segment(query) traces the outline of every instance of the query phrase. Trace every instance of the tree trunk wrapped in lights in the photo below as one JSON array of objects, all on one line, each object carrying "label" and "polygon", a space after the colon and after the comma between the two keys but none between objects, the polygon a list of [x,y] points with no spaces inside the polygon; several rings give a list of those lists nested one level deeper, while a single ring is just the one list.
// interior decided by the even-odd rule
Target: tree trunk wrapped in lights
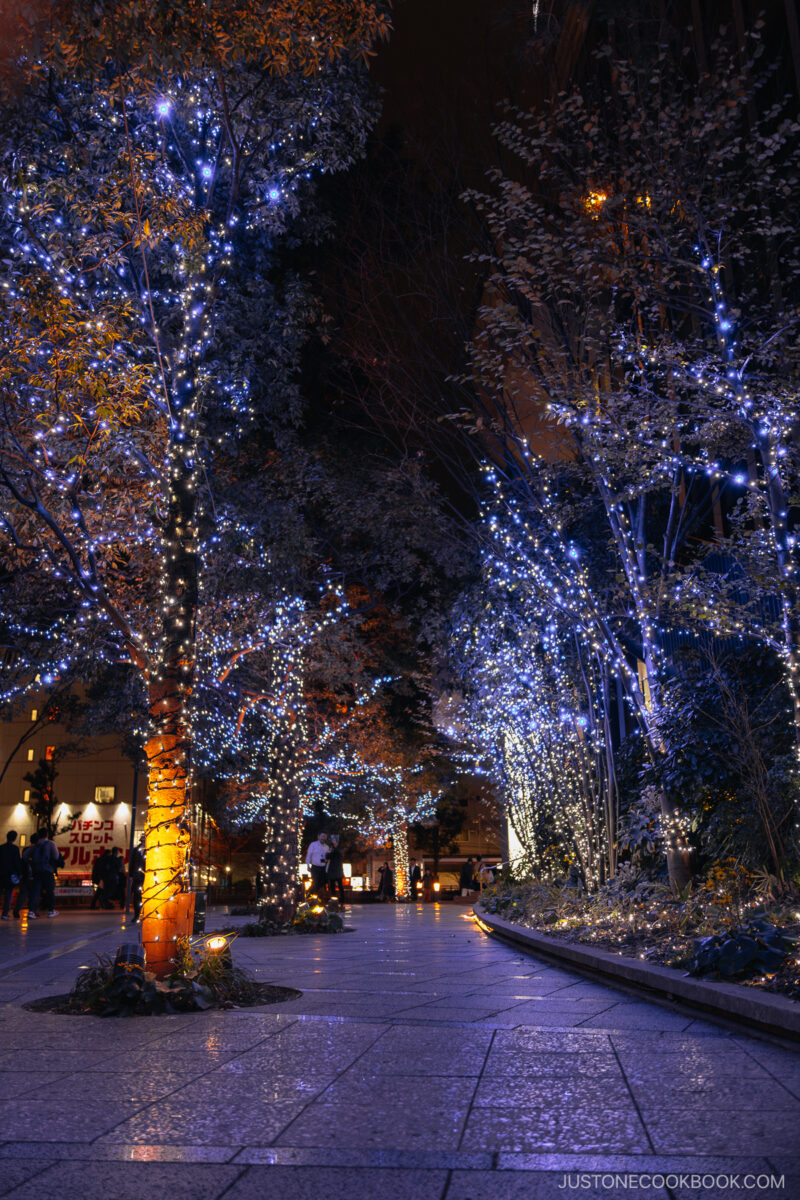
[{"label": "tree trunk wrapped in lights", "polygon": [[398,899],[408,897],[410,890],[410,878],[408,828],[408,822],[402,822],[393,826],[391,834],[396,895]]},{"label": "tree trunk wrapped in lights", "polygon": [[188,807],[190,796],[187,763],[187,734],[181,723],[185,713],[174,681],[162,681],[153,688],[154,698],[150,719],[160,731],[149,738],[145,747],[148,766],[148,801],[145,834],[146,866],[142,897],[142,939],[149,969],[160,975],[168,972],[176,938],[191,935],[191,913],[187,904],[187,857],[191,838]]},{"label": "tree trunk wrapped in lights", "polygon": [[175,939],[192,935],[193,898],[187,893],[191,795],[189,760],[190,738],[188,701],[194,685],[196,647],[195,628],[198,598],[198,555],[196,529],[197,483],[195,463],[196,441],[191,431],[195,429],[194,387],[182,391],[188,395],[185,410],[173,411],[171,423],[184,445],[176,447],[171,456],[171,487],[169,517],[163,538],[161,592],[164,597],[161,642],[149,689],[151,734],[145,746],[148,770],[148,798],[145,836],[146,864],[142,898],[142,939],[149,968],[159,974],[168,973]]},{"label": "tree trunk wrapped in lights", "polygon": [[300,800],[295,788],[288,786],[285,791],[281,802],[269,806],[267,811],[263,862],[264,866],[264,902],[279,921],[289,921],[294,917],[298,901],[299,879],[299,846]]}]

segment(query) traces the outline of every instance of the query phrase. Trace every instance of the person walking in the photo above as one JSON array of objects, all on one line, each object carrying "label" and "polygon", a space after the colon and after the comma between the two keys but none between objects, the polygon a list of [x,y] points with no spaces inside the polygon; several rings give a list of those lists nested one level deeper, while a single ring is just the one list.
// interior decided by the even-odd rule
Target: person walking
[{"label": "person walking", "polygon": [[18,834],[16,830],[11,830],[7,833],[6,842],[0,848],[0,890],[3,896],[2,920],[11,920],[10,912],[13,893],[22,883],[22,861],[19,848],[16,844]]},{"label": "person walking", "polygon": [[433,898],[433,894],[434,876],[429,866],[426,866],[422,878],[422,894],[423,902],[428,903],[432,902]]},{"label": "person walking", "polygon": [[493,869],[489,863],[483,861],[481,856],[478,856],[477,861],[478,868],[477,871],[477,878],[481,892],[487,887],[492,885],[494,881]]},{"label": "person walking", "polygon": [[422,883],[422,870],[416,859],[411,859],[410,884],[410,888],[412,897],[416,902],[420,897],[420,891]]},{"label": "person walking", "polygon": [[45,831],[41,831],[32,857],[33,879],[28,915],[28,919],[36,919],[39,906],[43,899],[48,911],[48,917],[52,918],[58,915],[55,909],[55,873],[59,867],[64,865],[64,861],[55,844]]},{"label": "person walking", "polygon": [[145,853],[145,834],[141,835],[131,854],[129,869],[131,884],[131,893],[134,923],[138,923],[140,918],[143,885],[144,881],[146,860]]},{"label": "person walking", "polygon": [[315,840],[311,842],[307,850],[305,862],[310,869],[312,881],[312,891],[318,898],[323,899],[326,893],[327,875],[327,864],[329,849],[327,842],[327,836],[324,832],[320,832]]},{"label": "person walking", "polygon": [[468,896],[473,889],[474,871],[474,864],[471,855],[463,865],[460,872],[459,883],[462,898]]},{"label": "person walking", "polygon": [[345,901],[344,886],[343,881],[344,877],[342,852],[340,848],[338,835],[331,835],[330,842],[330,849],[327,862],[327,881],[330,897],[335,897],[338,890],[338,897],[342,906]]}]

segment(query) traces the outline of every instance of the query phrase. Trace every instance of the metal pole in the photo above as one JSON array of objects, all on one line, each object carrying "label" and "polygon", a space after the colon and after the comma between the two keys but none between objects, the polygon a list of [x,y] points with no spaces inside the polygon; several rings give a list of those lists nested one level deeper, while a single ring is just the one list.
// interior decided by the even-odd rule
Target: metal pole
[{"label": "metal pole", "polygon": [[129,914],[132,888],[131,867],[132,856],[135,844],[139,773],[137,768],[134,766],[134,775],[132,796],[131,817],[131,826],[129,848],[129,856],[126,887],[125,910],[126,921]]}]

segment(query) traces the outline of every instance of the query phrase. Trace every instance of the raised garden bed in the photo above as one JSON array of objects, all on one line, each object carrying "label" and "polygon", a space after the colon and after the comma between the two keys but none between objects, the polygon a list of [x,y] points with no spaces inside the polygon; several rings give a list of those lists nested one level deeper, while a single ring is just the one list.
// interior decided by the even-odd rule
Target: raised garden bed
[{"label": "raised garden bed", "polygon": [[765,1034],[800,1045],[800,1004],[786,996],[768,993],[763,988],[745,987],[741,984],[693,978],[684,971],[615,950],[542,932],[522,923],[488,911],[478,904],[474,911],[479,924],[484,931],[516,944],[538,957],[670,1007],[677,1005],[695,1015],[718,1020],[751,1033]]},{"label": "raised garden bed", "polygon": [[628,892],[582,896],[568,889],[534,883],[496,886],[480,898],[485,912],[567,944],[591,946],[623,956],[710,979],[717,979],[800,1001],[800,897],[784,896],[779,902],[753,894],[735,895],[729,890],[733,884],[716,876],[681,902],[673,898],[664,885],[641,882]]}]

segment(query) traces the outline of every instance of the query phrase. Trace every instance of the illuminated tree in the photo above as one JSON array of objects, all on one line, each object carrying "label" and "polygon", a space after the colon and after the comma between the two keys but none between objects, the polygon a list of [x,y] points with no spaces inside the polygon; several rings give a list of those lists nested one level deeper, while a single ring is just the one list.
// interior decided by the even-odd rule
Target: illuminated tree
[{"label": "illuminated tree", "polygon": [[353,829],[375,848],[390,847],[396,896],[406,900],[410,895],[409,832],[412,826],[434,819],[442,796],[442,784],[426,763],[401,764],[402,753],[396,745],[384,752],[389,762],[368,761],[354,748],[324,763],[321,792],[326,795],[325,806],[341,824]]},{"label": "illuminated tree", "polygon": [[198,683],[192,702],[195,758],[198,768],[221,784],[234,823],[240,827],[263,827],[265,899],[285,918],[294,914],[301,818],[321,793],[329,794],[360,770],[339,749],[353,712],[365,705],[387,681],[382,678],[363,683],[351,665],[345,676],[346,689],[341,676],[342,660],[353,647],[347,631],[348,609],[340,590],[332,586],[320,586],[315,600],[281,592],[270,602],[275,585],[269,558],[251,544],[241,544],[235,567],[225,571],[219,556],[202,578],[198,651]]},{"label": "illuminated tree", "polygon": [[[253,343],[262,335],[242,272],[251,261],[266,275],[271,246],[300,225],[313,174],[343,168],[359,152],[372,116],[355,63],[389,27],[382,8],[365,0],[301,0],[301,4],[252,0],[215,4],[58,3],[43,4],[23,30],[15,78],[11,78],[2,134],[2,246],[11,267],[0,302],[5,353],[0,364],[0,402],[3,408],[0,478],[7,557],[32,559],[79,604],[81,623],[94,622],[142,674],[149,704],[147,858],[142,931],[150,965],[163,972],[185,917],[189,725],[187,702],[195,683],[199,526],[213,522],[213,451],[226,449],[257,417],[260,396]],[[289,321],[283,331],[273,325],[273,393],[286,383],[281,334],[293,336]]]},{"label": "illuminated tree", "polygon": [[[764,621],[716,602],[723,589],[718,564],[728,508],[746,486],[751,497],[745,539],[762,545],[762,571],[738,587],[778,599],[784,623],[783,650],[790,682],[796,668],[796,546],[791,529],[791,480],[795,473],[789,398],[796,386],[796,354],[787,341],[796,319],[797,254],[778,250],[791,225],[784,207],[796,203],[796,124],[765,96],[754,113],[753,97],[770,86],[770,74],[757,68],[758,32],[752,34],[749,58],[717,46],[713,72],[699,80],[665,48],[640,65],[603,51],[596,76],[533,112],[513,112],[496,130],[501,145],[517,159],[519,169],[493,172],[494,193],[471,197],[486,221],[494,249],[474,347],[473,384],[494,413],[484,423],[495,475],[518,530],[509,528],[501,557],[522,553],[554,609],[580,630],[625,694],[655,773],[665,751],[658,722],[672,651],[680,639],[731,633],[764,636]],[[671,881],[680,889],[689,879],[681,817],[664,788],[660,789]],[[735,348],[734,311],[743,313],[742,343]],[[754,498],[763,515],[754,520]]]},{"label": "illuminated tree", "polygon": [[590,888],[605,880],[616,868],[617,806],[613,772],[608,761],[608,723],[604,705],[602,661],[585,626],[565,620],[546,583],[546,553],[507,496],[495,495],[484,519],[489,544],[481,555],[482,581],[477,589],[466,594],[457,611],[451,660],[459,681],[460,711],[454,715],[463,741],[473,746],[479,768],[491,775],[507,816],[526,854],[529,867],[539,876],[561,875],[569,862],[575,862]]},{"label": "illuminated tree", "polygon": [[409,710],[409,697],[404,698],[399,705],[388,689],[358,713],[349,730],[350,741],[348,752],[352,765],[352,779],[347,791],[331,809],[376,848],[391,847],[396,896],[407,899],[410,894],[409,837],[411,827],[434,819],[448,782],[452,783],[454,766],[430,726],[424,709],[413,718]]}]

